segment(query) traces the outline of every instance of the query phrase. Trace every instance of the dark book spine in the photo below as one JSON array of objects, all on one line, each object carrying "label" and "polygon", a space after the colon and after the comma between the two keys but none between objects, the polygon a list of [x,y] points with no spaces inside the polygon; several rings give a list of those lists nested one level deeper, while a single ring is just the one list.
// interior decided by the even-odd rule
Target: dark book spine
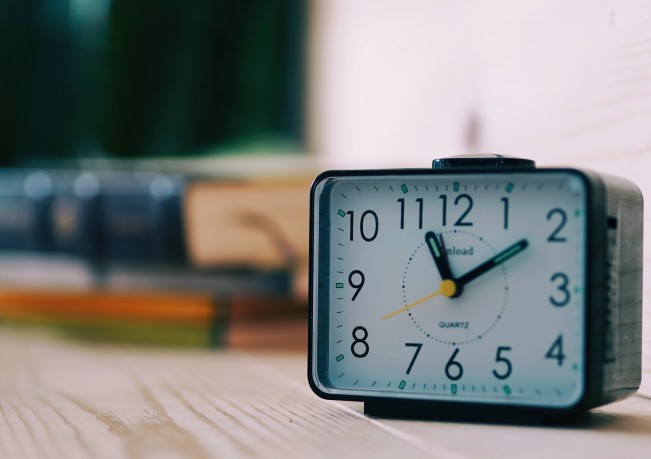
[{"label": "dark book spine", "polygon": [[118,177],[110,175],[104,178],[97,204],[101,254],[100,258],[105,261],[130,261],[180,264],[187,263],[182,222],[182,200],[184,189],[183,182],[179,179],[158,175],[143,177]]},{"label": "dark book spine", "polygon": [[98,238],[97,213],[98,198],[100,189],[99,179],[94,174],[85,171],[67,180],[61,180],[57,185],[52,200],[51,211],[52,247],[56,252],[88,257],[90,259],[97,259],[99,252],[100,242]]},{"label": "dark book spine", "polygon": [[0,172],[0,250],[39,253],[50,252],[84,257],[95,262],[129,261],[177,264],[187,264],[182,206],[185,189],[183,178],[151,173],[107,172],[33,171],[5,170]]},{"label": "dark book spine", "polygon": [[31,172],[13,171],[6,171],[0,175],[0,185],[0,249],[11,250],[46,251],[51,250],[51,236],[49,212],[52,201],[52,178],[44,172],[36,171]]}]

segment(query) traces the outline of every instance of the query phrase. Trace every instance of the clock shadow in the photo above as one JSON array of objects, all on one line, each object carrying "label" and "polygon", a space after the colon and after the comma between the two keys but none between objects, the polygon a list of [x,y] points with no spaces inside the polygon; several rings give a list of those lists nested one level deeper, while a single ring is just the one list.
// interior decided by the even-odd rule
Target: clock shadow
[{"label": "clock shadow", "polygon": [[651,398],[640,395],[636,395],[624,401],[583,412],[560,417],[545,417],[539,414],[523,411],[507,409],[503,410],[487,409],[459,410],[458,406],[441,407],[431,408],[402,403],[397,405],[392,402],[377,404],[365,404],[364,414],[377,418],[461,423],[468,424],[477,424],[536,427],[552,430],[562,430],[618,432],[637,435],[651,436],[651,409],[649,409]]},{"label": "clock shadow", "polygon": [[[646,410],[642,412],[638,410],[620,411],[610,411],[608,407],[594,409],[584,413],[577,414],[564,418],[542,424],[540,426],[552,429],[571,430],[594,430],[612,432],[618,432],[637,435],[651,436],[651,411]],[[632,400],[639,399],[637,402],[648,403],[649,398],[640,396],[636,396]]]}]

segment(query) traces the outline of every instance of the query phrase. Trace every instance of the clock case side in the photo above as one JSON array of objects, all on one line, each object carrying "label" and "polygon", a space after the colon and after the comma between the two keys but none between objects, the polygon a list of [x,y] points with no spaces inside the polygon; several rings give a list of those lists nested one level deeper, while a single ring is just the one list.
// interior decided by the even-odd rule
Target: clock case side
[{"label": "clock case side", "polygon": [[633,182],[619,177],[582,171],[591,183],[592,194],[591,205],[593,212],[589,223],[591,230],[589,241],[588,294],[587,355],[588,373],[586,396],[580,408],[588,409],[622,399],[634,394],[639,387],[641,379],[643,258],[642,236],[643,232],[643,197],[639,189]]}]

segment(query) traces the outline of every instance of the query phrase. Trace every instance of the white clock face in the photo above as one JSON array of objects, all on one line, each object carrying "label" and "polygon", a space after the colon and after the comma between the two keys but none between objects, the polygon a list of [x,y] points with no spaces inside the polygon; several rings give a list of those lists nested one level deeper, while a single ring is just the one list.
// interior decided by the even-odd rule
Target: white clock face
[{"label": "white clock face", "polygon": [[519,173],[366,175],[329,177],[316,186],[314,208],[314,294],[312,375],[320,390],[333,395],[368,397],[393,397],[566,408],[578,402],[584,391],[585,356],[586,202],[586,185],[580,175],[565,171]]}]

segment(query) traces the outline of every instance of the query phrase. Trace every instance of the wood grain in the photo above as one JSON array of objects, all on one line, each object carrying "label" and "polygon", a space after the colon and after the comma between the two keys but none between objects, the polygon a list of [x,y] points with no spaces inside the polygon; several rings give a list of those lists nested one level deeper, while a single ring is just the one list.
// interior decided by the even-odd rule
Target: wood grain
[{"label": "wood grain", "polygon": [[260,457],[288,457],[323,456],[324,451],[341,457],[356,452],[365,455],[400,454],[406,452],[415,457],[420,454],[419,450],[387,433],[356,412],[323,402],[312,395],[295,370],[304,368],[304,356],[276,354],[261,355],[209,350],[181,351],[169,349],[138,349],[68,342],[59,338],[3,330],[0,336],[0,363],[3,369],[0,385],[0,458],[82,457],[103,458],[195,457],[200,458],[253,456]]}]

